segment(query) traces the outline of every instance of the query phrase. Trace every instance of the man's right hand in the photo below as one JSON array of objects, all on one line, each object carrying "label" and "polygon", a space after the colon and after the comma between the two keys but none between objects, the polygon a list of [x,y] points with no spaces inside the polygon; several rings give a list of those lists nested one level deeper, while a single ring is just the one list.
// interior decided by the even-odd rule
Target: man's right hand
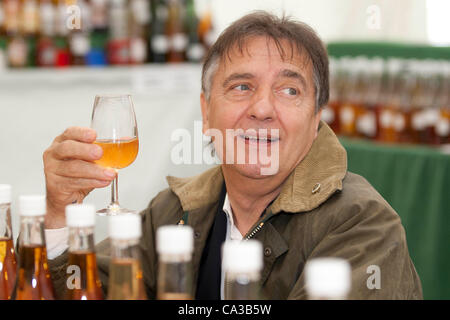
[{"label": "man's right hand", "polygon": [[92,162],[101,158],[103,153],[102,148],[92,143],[96,140],[96,133],[93,129],[81,127],[70,127],[64,131],[64,133],[56,137],[50,147],[44,151],[43,157],[45,178],[46,182],[47,208],[47,214],[45,218],[45,227],[48,229],[60,228],[65,226],[65,207],[70,204],[76,202],[81,203],[86,196],[95,188],[102,188],[108,186],[115,177],[116,173],[113,169],[106,169]]}]

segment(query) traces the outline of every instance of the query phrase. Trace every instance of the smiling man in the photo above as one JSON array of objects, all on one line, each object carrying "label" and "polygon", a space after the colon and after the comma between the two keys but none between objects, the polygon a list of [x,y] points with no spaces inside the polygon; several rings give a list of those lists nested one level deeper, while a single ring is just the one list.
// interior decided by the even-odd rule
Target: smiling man
[{"label": "smiling man", "polygon": [[[223,274],[221,268],[221,246],[225,240],[258,239],[264,246],[264,266],[261,281],[264,297],[270,299],[306,299],[304,267],[308,260],[318,257],[338,257],[346,259],[352,266],[351,299],[422,299],[422,293],[420,281],[409,255],[404,230],[398,215],[364,178],[347,171],[346,152],[330,128],[320,120],[321,108],[327,103],[329,94],[327,53],[320,39],[308,25],[258,11],[239,19],[226,29],[209,51],[203,66],[201,102],[204,134],[211,135],[217,153],[224,163],[193,178],[168,178],[169,188],[159,193],[142,213],[143,225],[142,250],[144,278],[148,297],[156,298],[157,257],[154,240],[158,226],[181,223],[192,226],[195,236],[193,262],[195,297],[199,299],[223,299]],[[51,268],[57,291],[63,292],[67,255],[64,251],[64,207],[74,201],[81,202],[93,188],[106,186],[112,178],[92,161],[101,157],[101,152],[96,155],[95,133],[87,128],[69,128],[44,153],[48,208],[46,224],[52,243],[48,243]],[[104,241],[97,249],[98,263],[103,284],[106,291],[109,265],[108,246]],[[374,289],[366,284],[373,266],[379,266],[382,287]],[[226,137],[229,130],[235,132],[224,140],[216,137]],[[263,159],[261,150],[266,151],[267,159]],[[252,152],[258,155],[250,162]],[[213,130],[221,135],[212,135]]]}]

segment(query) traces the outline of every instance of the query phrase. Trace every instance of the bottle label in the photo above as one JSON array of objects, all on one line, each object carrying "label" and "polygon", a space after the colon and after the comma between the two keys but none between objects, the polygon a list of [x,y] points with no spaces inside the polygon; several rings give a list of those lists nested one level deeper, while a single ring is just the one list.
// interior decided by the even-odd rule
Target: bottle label
[{"label": "bottle label", "polygon": [[392,112],[388,110],[385,110],[381,112],[380,119],[380,126],[383,128],[388,128],[392,126],[393,124],[394,116]]},{"label": "bottle label", "polygon": [[181,52],[185,50],[187,46],[188,42],[188,39],[186,35],[182,33],[176,33],[171,36],[171,47],[174,51],[179,52]]},{"label": "bottle label", "polygon": [[443,137],[447,137],[450,133],[450,122],[448,119],[444,118],[441,117],[435,125],[435,129],[438,136]]},{"label": "bottle label", "polygon": [[423,130],[426,126],[426,113],[425,115],[424,111],[420,111],[416,113],[415,113],[412,118],[412,125],[413,129],[419,131]]},{"label": "bottle label", "polygon": [[405,122],[406,124],[405,118],[402,114],[398,114],[394,116],[393,123],[394,129],[398,132],[400,132],[404,130],[405,128]]},{"label": "bottle label", "polygon": [[375,137],[376,133],[376,118],[374,113],[373,112],[369,112],[365,114],[358,118],[357,123],[357,131],[369,137]]},{"label": "bottle label", "polygon": [[88,53],[90,49],[90,45],[89,40],[87,36],[82,34],[74,34],[71,39],[70,43],[70,47],[73,54],[73,55],[78,56],[84,56]]},{"label": "bottle label", "polygon": [[167,53],[167,52],[169,48],[169,43],[168,38],[164,35],[154,35],[152,39],[152,49],[155,53],[162,54]]},{"label": "bottle label", "polygon": [[341,120],[343,124],[347,125],[351,124],[354,120],[354,112],[351,106],[345,106],[341,109],[340,116],[340,120]]},{"label": "bottle label", "polygon": [[198,43],[195,43],[190,45],[186,53],[187,55],[188,60],[193,61],[200,61],[203,59],[205,52],[205,50],[202,44]]},{"label": "bottle label", "polygon": [[26,43],[21,39],[14,39],[10,44],[8,47],[8,55],[9,61],[12,66],[19,67],[25,66],[26,62],[27,54],[27,50]]},{"label": "bottle label", "polygon": [[139,63],[143,63],[146,61],[147,57],[147,47],[145,41],[141,38],[132,38],[130,42],[130,57],[133,62]]},{"label": "bottle label", "polygon": [[328,106],[325,106],[322,111],[321,117],[323,121],[324,121],[328,124],[330,124],[334,121],[335,117],[334,111]]}]

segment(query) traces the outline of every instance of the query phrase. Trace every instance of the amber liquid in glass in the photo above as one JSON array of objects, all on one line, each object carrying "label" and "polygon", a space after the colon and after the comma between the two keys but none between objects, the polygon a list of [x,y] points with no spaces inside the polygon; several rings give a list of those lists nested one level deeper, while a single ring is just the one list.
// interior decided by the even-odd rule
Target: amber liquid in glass
[{"label": "amber liquid in glass", "polygon": [[165,292],[165,293],[158,295],[157,299],[160,300],[193,300],[192,296],[186,293],[173,293]]},{"label": "amber liquid in glass", "polygon": [[142,271],[140,265],[139,260],[128,258],[122,258],[120,259],[112,259],[110,269],[108,295],[108,299],[113,300],[147,300],[143,283]]},{"label": "amber liquid in glass", "polygon": [[136,138],[125,140],[98,140],[93,143],[98,144],[103,150],[103,155],[101,159],[94,162],[104,167],[107,167],[111,168],[120,169],[124,168],[130,165],[136,158],[138,153],[139,147],[139,141],[138,138]]},{"label": "amber liquid in glass", "polygon": [[99,279],[95,253],[90,251],[75,251],[69,253],[69,266],[78,266],[80,269],[80,275],[79,284],[75,281],[71,282],[72,288],[67,287],[66,299],[71,300],[104,300],[101,283]]},{"label": "amber liquid in glass", "polygon": [[19,254],[19,267],[16,294],[16,300],[54,300],[54,291],[47,262],[47,257],[46,248],[43,246],[21,246]]},{"label": "amber liquid in glass", "polygon": [[14,286],[16,278],[16,261],[13,240],[8,238],[0,238],[0,300],[6,300],[10,299]]}]

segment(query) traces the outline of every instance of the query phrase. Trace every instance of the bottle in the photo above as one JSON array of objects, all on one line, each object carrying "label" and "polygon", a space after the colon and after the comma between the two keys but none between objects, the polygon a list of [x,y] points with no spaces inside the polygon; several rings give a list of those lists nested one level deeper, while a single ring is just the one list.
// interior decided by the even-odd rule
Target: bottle
[{"label": "bottle", "polygon": [[44,67],[53,67],[56,63],[56,59],[57,51],[53,39],[55,35],[56,31],[55,32],[57,13],[56,8],[53,3],[49,0],[41,0],[39,8],[40,24],[40,35],[37,44],[37,65]]},{"label": "bottle", "polygon": [[167,61],[167,54],[169,50],[169,41],[166,35],[166,23],[168,16],[167,5],[164,0],[160,0],[152,2],[154,9],[155,13],[152,26],[151,46],[153,57],[153,62],[159,63],[163,63]]},{"label": "bottle", "polygon": [[94,205],[84,204],[74,204],[66,206],[66,222],[69,229],[69,259],[67,273],[75,272],[76,278],[72,279],[68,278],[67,283],[66,299],[71,300],[103,300],[102,286],[99,279],[94,244],[95,210]]},{"label": "bottle", "polygon": [[16,278],[16,260],[13,241],[13,237],[11,223],[11,185],[0,184],[0,300],[10,300]]},{"label": "bottle", "polygon": [[186,52],[186,57],[188,61],[197,63],[202,61],[205,54],[205,49],[203,45],[200,41],[198,30],[198,19],[195,11],[194,0],[188,0],[186,7],[186,27],[185,27],[188,32],[188,46]]},{"label": "bottle", "polygon": [[168,62],[174,63],[175,62],[181,62],[185,61],[185,54],[188,43],[188,38],[184,29],[184,22],[185,11],[183,6],[180,0],[168,0],[168,13],[167,26],[166,30],[169,41],[170,48],[168,54]]},{"label": "bottle", "polygon": [[15,288],[16,292],[15,299],[20,300],[53,300],[55,296],[48,265],[45,239],[44,232],[44,218],[46,211],[46,200],[44,195],[31,195],[29,196],[20,196],[19,201],[21,221],[20,220],[19,254],[18,263],[19,265]]},{"label": "bottle", "polygon": [[116,65],[129,63],[130,54],[129,49],[129,34],[128,25],[129,27],[128,19],[129,17],[127,7],[128,2],[125,0],[111,0],[109,13],[110,29],[110,40],[108,44],[108,60],[110,64]]},{"label": "bottle", "polygon": [[90,0],[89,4],[91,9],[91,22],[92,28],[94,32],[104,33],[108,33],[108,0]]},{"label": "bottle", "polygon": [[36,0],[22,0],[21,11],[21,20],[20,18],[21,25],[21,29],[22,33],[28,36],[35,36],[38,30],[39,24],[39,17],[38,4]]},{"label": "bottle", "polygon": [[351,287],[351,269],[349,264],[346,260],[339,258],[331,258],[316,258],[307,262],[305,268],[305,282],[308,296],[310,300],[346,300]]},{"label": "bottle", "polygon": [[143,281],[139,244],[140,239],[142,232],[140,215],[136,214],[123,214],[109,217],[109,236],[111,240],[111,259],[109,275],[108,300],[146,300],[147,298]]},{"label": "bottle", "polygon": [[150,5],[149,0],[133,0],[129,5],[129,14],[130,18],[129,20],[130,24],[129,28],[130,32],[130,64],[142,64],[146,62],[149,56],[148,52],[149,52],[148,44],[147,40],[149,36],[151,17]]},{"label": "bottle", "polygon": [[249,240],[245,241],[226,241],[223,246],[223,259],[222,264],[225,275],[225,279],[224,296],[225,300],[256,300],[261,299],[260,286],[260,276],[263,266],[262,244],[256,240]]},{"label": "bottle", "polygon": [[191,261],[193,250],[193,229],[189,226],[185,226],[171,225],[158,228],[156,238],[156,246],[158,254],[157,300],[193,300],[193,274]]}]

